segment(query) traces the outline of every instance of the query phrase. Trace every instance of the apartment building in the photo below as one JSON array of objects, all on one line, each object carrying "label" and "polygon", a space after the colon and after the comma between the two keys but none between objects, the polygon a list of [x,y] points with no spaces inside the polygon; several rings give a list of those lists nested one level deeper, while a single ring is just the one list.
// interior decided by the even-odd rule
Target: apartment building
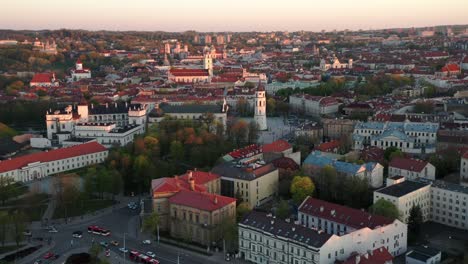
[{"label": "apartment building", "polygon": [[431,204],[430,199],[430,183],[419,182],[415,181],[405,180],[403,182],[389,186],[383,188],[378,190],[374,191],[373,198],[373,202],[376,203],[379,199],[383,199],[392,202],[397,208],[401,214],[401,218],[403,222],[407,223],[409,218],[411,207],[418,205],[421,209],[424,221],[430,220],[430,208]]},{"label": "apartment building", "polygon": [[317,230],[323,230],[325,233],[338,236],[343,249],[339,254],[339,260],[348,258],[354,252],[362,254],[375,250],[381,247],[385,247],[392,256],[397,256],[406,252],[407,244],[407,226],[397,219],[393,220],[382,216],[370,214],[364,211],[328,202],[310,197],[307,197],[299,207],[298,212],[298,218],[301,224],[306,227]]},{"label": "apartment building", "polygon": [[388,169],[388,177],[398,176],[402,176],[407,179],[412,180],[420,177],[432,180],[435,180],[435,174],[436,170],[434,166],[429,162],[417,159],[405,158],[399,157],[395,157],[390,161]]},{"label": "apartment building", "polygon": [[221,194],[226,196],[240,198],[243,202],[247,202],[251,208],[261,205],[271,200],[276,196],[278,191],[279,175],[278,169],[273,164],[269,163],[268,164],[260,157],[258,155],[227,161],[214,167],[211,172],[221,175]]}]

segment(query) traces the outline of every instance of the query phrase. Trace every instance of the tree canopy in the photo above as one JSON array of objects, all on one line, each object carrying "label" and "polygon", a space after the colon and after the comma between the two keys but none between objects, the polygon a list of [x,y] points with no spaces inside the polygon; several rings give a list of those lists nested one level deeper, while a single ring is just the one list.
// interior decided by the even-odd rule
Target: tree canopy
[{"label": "tree canopy", "polygon": [[310,177],[306,176],[295,176],[292,181],[290,188],[290,191],[292,195],[293,201],[297,204],[301,203],[307,196],[312,196],[315,190],[315,185]]},{"label": "tree canopy", "polygon": [[400,217],[400,213],[397,208],[394,204],[388,201],[381,198],[369,208],[369,211],[373,214],[384,216],[393,219],[397,219]]}]

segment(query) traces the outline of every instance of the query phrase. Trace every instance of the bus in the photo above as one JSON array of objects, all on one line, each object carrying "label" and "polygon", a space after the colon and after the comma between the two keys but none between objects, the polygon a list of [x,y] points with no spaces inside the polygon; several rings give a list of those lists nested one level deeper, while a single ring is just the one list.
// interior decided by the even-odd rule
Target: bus
[{"label": "bus", "polygon": [[134,250],[132,250],[131,252],[130,250],[129,256],[131,260],[138,263],[149,264],[159,264],[159,261],[148,256],[147,256],[144,254]]},{"label": "bus", "polygon": [[88,227],[88,232],[91,233],[104,236],[108,236],[110,235],[110,231],[101,227],[94,225],[92,225]]}]

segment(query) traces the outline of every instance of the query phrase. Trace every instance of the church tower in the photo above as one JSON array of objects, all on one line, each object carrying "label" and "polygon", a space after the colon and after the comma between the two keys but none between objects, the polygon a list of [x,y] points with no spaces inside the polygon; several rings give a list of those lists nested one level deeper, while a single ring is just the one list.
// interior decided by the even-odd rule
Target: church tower
[{"label": "church tower", "polygon": [[212,54],[210,48],[206,47],[205,46],[204,53],[204,58],[203,63],[204,69],[208,70],[210,78],[213,76],[213,63]]},{"label": "church tower", "polygon": [[79,70],[83,70],[83,65],[80,59],[79,58],[76,62],[75,66],[76,70],[81,71]]},{"label": "church tower", "polygon": [[255,94],[255,106],[254,119],[258,126],[259,130],[267,130],[266,108],[266,98],[265,89],[262,83],[260,82],[259,82],[256,93]]}]

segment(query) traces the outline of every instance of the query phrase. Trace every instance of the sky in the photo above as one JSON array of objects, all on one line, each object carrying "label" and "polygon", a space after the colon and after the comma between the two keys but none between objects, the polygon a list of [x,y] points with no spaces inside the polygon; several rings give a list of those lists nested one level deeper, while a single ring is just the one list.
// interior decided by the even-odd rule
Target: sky
[{"label": "sky", "polygon": [[74,1],[62,0],[11,0],[0,2],[0,29],[63,29],[110,30],[179,31],[194,30],[203,32],[226,31],[291,31],[304,30],[308,31],[335,30],[345,30],[420,27],[439,25],[460,24],[468,24],[468,0],[273,0],[80,0]]}]

